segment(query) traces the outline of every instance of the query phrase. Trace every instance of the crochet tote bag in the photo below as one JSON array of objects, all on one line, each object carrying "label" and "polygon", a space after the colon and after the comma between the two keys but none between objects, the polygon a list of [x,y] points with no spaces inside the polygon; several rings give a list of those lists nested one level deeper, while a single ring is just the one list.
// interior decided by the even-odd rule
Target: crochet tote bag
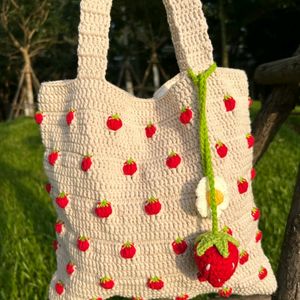
[{"label": "crochet tote bag", "polygon": [[108,35],[112,0],[82,0],[79,31],[78,72],[77,79],[43,83],[39,95],[39,111],[36,115],[45,148],[44,167],[49,180],[47,187],[56,209],[58,217],[55,227],[57,238],[55,245],[58,266],[49,287],[49,299],[103,299],[118,295],[139,299],[164,298],[186,299],[201,294],[215,292],[227,298],[230,294],[270,294],[276,290],[276,282],[269,262],[261,248],[262,233],[258,230],[259,209],[255,207],[251,185],[254,174],[252,167],[252,148],[254,140],[250,132],[247,79],[243,71],[216,67],[212,57],[212,47],[207,31],[207,26],[200,2],[196,0],[164,0],[180,73],[161,88],[152,99],[137,98],[106,81],[107,54],[109,43]]}]

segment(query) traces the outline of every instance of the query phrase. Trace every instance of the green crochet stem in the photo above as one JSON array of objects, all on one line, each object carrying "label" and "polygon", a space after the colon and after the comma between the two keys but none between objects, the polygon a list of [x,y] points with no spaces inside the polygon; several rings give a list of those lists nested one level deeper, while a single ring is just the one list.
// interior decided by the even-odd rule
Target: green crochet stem
[{"label": "green crochet stem", "polygon": [[214,173],[212,163],[211,152],[208,133],[208,129],[206,112],[207,80],[216,69],[217,67],[216,63],[213,63],[207,70],[197,75],[191,70],[188,71],[188,73],[195,85],[198,89],[198,101],[200,117],[199,128],[199,137],[201,156],[201,163],[204,176],[206,176],[208,180],[210,193],[210,203],[212,215],[212,231],[213,235],[218,235],[218,221],[217,210],[216,197],[215,184]]}]

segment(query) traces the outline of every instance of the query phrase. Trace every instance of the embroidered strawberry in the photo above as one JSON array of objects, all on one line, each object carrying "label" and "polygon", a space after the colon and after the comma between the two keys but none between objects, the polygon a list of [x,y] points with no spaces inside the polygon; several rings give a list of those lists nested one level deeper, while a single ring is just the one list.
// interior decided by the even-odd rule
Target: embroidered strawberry
[{"label": "embroidered strawberry", "polygon": [[70,126],[74,118],[74,114],[76,110],[74,109],[70,109],[66,116],[66,122],[68,126]]},{"label": "embroidered strawberry", "polygon": [[50,165],[54,166],[57,160],[59,155],[59,151],[58,150],[54,150],[53,152],[48,155],[48,161]]},{"label": "embroidered strawberry", "polygon": [[180,120],[180,122],[185,125],[189,123],[190,123],[191,120],[193,116],[193,112],[192,111],[189,107],[185,106],[181,109]]},{"label": "embroidered strawberry", "polygon": [[256,243],[260,242],[262,239],[262,235],[263,237],[262,231],[258,230],[256,234],[255,239]]},{"label": "embroidered strawberry", "polygon": [[249,184],[248,183],[246,179],[241,177],[237,182],[238,188],[239,193],[242,194],[247,192]]},{"label": "embroidered strawberry", "polygon": [[75,271],[75,265],[71,262],[69,262],[66,266],[66,272],[70,277]]},{"label": "embroidered strawberry", "polygon": [[43,112],[37,111],[39,112],[36,112],[35,116],[35,120],[38,125],[40,125],[43,121],[44,115],[43,117]]},{"label": "embroidered strawberry", "polygon": [[189,298],[190,297],[186,294],[182,294],[182,295],[175,297],[175,300],[188,300]]},{"label": "embroidered strawberry", "polygon": [[163,288],[164,287],[164,283],[159,277],[155,276],[150,278],[149,278],[147,282],[147,286],[151,289],[155,290],[159,290]]},{"label": "embroidered strawberry", "polygon": [[106,218],[110,216],[112,212],[112,207],[110,202],[105,199],[103,200],[98,202],[96,207],[95,210],[96,215],[100,218]]},{"label": "embroidered strawberry", "polygon": [[246,135],[247,142],[248,144],[248,148],[252,148],[255,142],[255,140],[254,136],[250,133]]},{"label": "embroidered strawberry", "polygon": [[225,287],[221,289],[218,291],[219,296],[225,298],[229,298],[232,294],[232,288]]},{"label": "embroidered strawberry", "polygon": [[54,250],[56,251],[58,249],[59,245],[58,241],[56,240],[54,240],[52,244]]},{"label": "embroidered strawberry", "polygon": [[80,251],[84,252],[88,250],[90,245],[89,242],[88,238],[84,237],[85,236],[80,236],[77,241],[77,247]]},{"label": "embroidered strawberry", "polygon": [[166,163],[166,164],[170,169],[177,168],[181,162],[181,157],[176,152],[172,151],[167,158]]},{"label": "embroidered strawberry", "polygon": [[86,172],[91,168],[92,164],[91,155],[87,155],[83,157],[81,164],[81,169],[85,172]]},{"label": "embroidered strawberry", "polygon": [[145,131],[147,138],[152,138],[156,132],[157,128],[156,127],[153,123],[150,122],[145,129]]},{"label": "embroidered strawberry", "polygon": [[247,251],[245,250],[243,250],[240,254],[239,263],[242,265],[246,263],[249,259],[249,255]]},{"label": "embroidered strawberry", "polygon": [[219,156],[222,158],[226,157],[227,153],[228,153],[228,149],[226,145],[219,141],[218,142],[215,146],[216,149]]},{"label": "embroidered strawberry", "polygon": [[114,287],[114,283],[113,279],[109,276],[105,276],[100,279],[100,283],[99,283],[102,288],[107,289],[112,289]]},{"label": "embroidered strawberry", "polygon": [[133,258],[136,252],[136,249],[133,243],[128,241],[122,245],[120,252],[121,257],[126,259],[130,259]]},{"label": "embroidered strawberry", "polygon": [[233,111],[236,105],[236,100],[231,96],[227,95],[224,97],[224,101],[225,107],[227,112],[232,111]]},{"label": "embroidered strawberry", "polygon": [[233,232],[232,232],[231,228],[227,227],[229,226],[224,226],[222,230],[224,232],[232,236]]},{"label": "embroidered strawberry", "polygon": [[64,222],[59,220],[55,223],[55,231],[57,234],[61,234],[63,229]]},{"label": "embroidered strawberry", "polygon": [[52,185],[50,183],[46,183],[45,186],[45,188],[48,194],[50,194],[50,193],[52,189]]},{"label": "embroidered strawberry", "polygon": [[251,170],[251,180],[254,180],[256,176],[256,171],[253,167]]},{"label": "embroidered strawberry", "polygon": [[58,281],[57,283],[56,281],[55,288],[56,292],[58,295],[62,295],[64,292],[64,285],[62,281]]},{"label": "embroidered strawberry", "polygon": [[259,220],[260,216],[260,212],[259,208],[255,207],[253,209],[252,207],[251,214],[252,216],[254,221],[255,221]]},{"label": "embroidered strawberry", "polygon": [[67,196],[69,196],[66,193],[62,192],[63,193],[60,193],[58,197],[56,199],[56,203],[60,208],[65,209],[68,204],[69,204],[69,200]]},{"label": "embroidered strawberry", "polygon": [[134,174],[137,170],[137,165],[133,159],[131,158],[129,159],[124,163],[123,168],[123,174],[127,176],[131,176],[134,175]]},{"label": "embroidered strawberry", "polygon": [[183,254],[186,250],[188,246],[187,245],[186,241],[179,237],[177,238],[172,243],[172,247],[174,252],[178,255]]},{"label": "embroidered strawberry", "polygon": [[114,115],[109,116],[107,120],[107,127],[111,130],[115,131],[119,130],[122,126],[123,125],[119,115],[118,114],[114,114]]},{"label": "embroidered strawberry", "polygon": [[262,279],[263,281],[264,277],[265,279],[268,273],[266,268],[261,266],[259,270],[259,272],[258,276],[261,281]]},{"label": "embroidered strawberry", "polygon": [[253,103],[253,99],[250,97],[248,97],[248,106],[251,107]]},{"label": "embroidered strawberry", "polygon": [[153,197],[148,198],[148,199],[144,208],[146,213],[149,215],[156,215],[160,212],[161,208],[161,204],[159,200],[159,199],[156,198],[152,196]]}]

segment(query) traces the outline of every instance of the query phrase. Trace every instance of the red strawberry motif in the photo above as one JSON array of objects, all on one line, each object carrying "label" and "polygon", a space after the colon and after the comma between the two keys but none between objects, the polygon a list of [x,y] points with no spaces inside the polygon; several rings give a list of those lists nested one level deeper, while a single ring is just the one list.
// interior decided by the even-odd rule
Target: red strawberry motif
[{"label": "red strawberry motif", "polygon": [[61,234],[63,229],[64,222],[59,220],[55,223],[55,231],[57,234]]},{"label": "red strawberry motif", "polygon": [[81,169],[85,172],[86,172],[91,168],[92,164],[91,155],[86,155],[82,160],[81,165]]},{"label": "red strawberry motif", "polygon": [[71,276],[75,271],[75,265],[71,262],[69,262],[66,266],[66,273]]},{"label": "red strawberry motif", "polygon": [[229,226],[224,226],[222,230],[223,232],[228,234],[232,236],[233,232],[232,232],[231,228],[227,227]]},{"label": "red strawberry motif", "polygon": [[225,107],[227,112],[232,111],[234,110],[236,105],[236,100],[231,96],[227,95],[224,97],[224,101]]},{"label": "red strawberry motif", "polygon": [[66,118],[66,122],[68,126],[70,126],[74,118],[74,114],[76,110],[72,109],[67,113]]},{"label": "red strawberry motif", "polygon": [[132,300],[145,300],[141,297],[137,296],[138,297],[132,297]]},{"label": "red strawberry motif", "polygon": [[261,281],[262,279],[263,281],[264,277],[265,279],[268,273],[266,268],[261,266],[259,270],[259,272],[258,276]]},{"label": "red strawberry motif", "polygon": [[250,108],[253,104],[253,99],[250,97],[248,97],[248,104]]},{"label": "red strawberry motif", "polygon": [[114,282],[110,276],[105,276],[101,278],[100,281],[100,286],[105,289],[112,289],[114,286]]},{"label": "red strawberry motif", "polygon": [[254,180],[256,176],[256,171],[253,167],[251,170],[251,180]]},{"label": "red strawberry motif", "polygon": [[131,176],[134,175],[134,174],[137,170],[137,165],[133,159],[131,158],[129,159],[124,163],[123,168],[123,174],[127,176]]},{"label": "red strawberry motif", "polygon": [[152,138],[156,132],[157,128],[156,127],[153,123],[150,122],[145,129],[145,131],[147,138]]},{"label": "red strawberry motif", "polygon": [[98,202],[96,207],[95,210],[96,215],[100,218],[106,218],[110,216],[112,212],[112,210],[111,203],[105,199],[103,200]]},{"label": "red strawberry motif", "polygon": [[39,112],[36,112],[35,116],[35,120],[38,125],[40,125],[43,121],[43,119],[44,117],[42,112],[38,111]]},{"label": "red strawberry motif", "polygon": [[55,284],[55,289],[57,294],[60,295],[62,295],[64,292],[64,286],[63,282],[59,281]]},{"label": "red strawberry motif", "polygon": [[179,237],[177,238],[175,238],[177,239],[173,241],[172,246],[174,252],[178,255],[183,254],[186,250],[188,246],[187,245],[186,241]]},{"label": "red strawberry motif", "polygon": [[89,300],[104,300],[100,297],[94,297]]},{"label": "red strawberry motif", "polygon": [[248,144],[248,148],[252,148],[254,146],[255,140],[254,136],[250,133],[246,135],[246,137]]},{"label": "red strawberry motif", "polygon": [[45,186],[45,188],[48,194],[50,194],[50,193],[52,189],[52,185],[50,183],[46,183]]},{"label": "red strawberry motif", "polygon": [[155,276],[150,278],[149,278],[147,282],[147,286],[151,289],[155,290],[159,290],[163,288],[164,287],[164,283],[159,277]]},{"label": "red strawberry motif", "polygon": [[221,158],[227,157],[226,156],[228,152],[228,149],[226,145],[219,141],[218,142],[215,146],[216,149],[218,154],[220,157]]},{"label": "red strawberry motif", "polygon": [[182,294],[182,295],[175,297],[175,300],[188,300],[189,298],[190,297],[186,294]]},{"label": "red strawberry motif", "polygon": [[128,241],[127,242],[123,244],[121,250],[120,249],[120,254],[122,258],[129,259],[133,258],[136,252],[136,248],[135,248],[134,244]]},{"label": "red strawberry motif", "polygon": [[260,212],[259,208],[255,207],[251,210],[251,214],[252,216],[254,221],[255,221],[259,220],[260,216]]},{"label": "red strawberry motif", "polygon": [[115,131],[119,130],[122,126],[123,125],[119,115],[118,114],[114,114],[114,115],[108,117],[107,122],[107,126],[110,130]]},{"label": "red strawberry motif", "polygon": [[52,244],[54,250],[56,251],[58,249],[59,245],[58,241],[56,240],[54,240]]},{"label": "red strawberry motif", "polygon": [[88,238],[84,237],[85,236],[80,236],[77,241],[77,247],[80,251],[84,252],[88,250],[90,245],[89,242]]},{"label": "red strawberry motif", "polygon": [[247,251],[245,250],[243,250],[240,254],[239,263],[242,265],[246,263],[249,259],[249,255]]},{"label": "red strawberry motif", "polygon": [[258,230],[256,234],[255,239],[256,243],[260,242],[262,239],[262,235],[263,237],[262,231]]},{"label": "red strawberry motif", "polygon": [[63,192],[64,193],[60,193],[59,195],[56,199],[56,203],[60,208],[65,209],[68,204],[69,204],[69,200],[67,196],[68,196],[67,194]]},{"label": "red strawberry motif", "polygon": [[237,181],[238,189],[239,193],[242,194],[247,192],[249,184],[248,183],[246,179],[245,178],[241,178]]},{"label": "red strawberry motif", "polygon": [[177,168],[181,162],[181,158],[178,154],[173,151],[172,151],[167,158],[166,163],[166,164],[170,169]]},{"label": "red strawberry motif", "polygon": [[190,123],[191,120],[193,116],[193,114],[192,110],[188,107],[184,106],[181,110],[180,118],[180,122],[185,125],[189,123]]},{"label": "red strawberry motif", "polygon": [[50,165],[54,166],[57,160],[59,155],[59,151],[58,150],[54,150],[53,152],[48,155],[48,161]]},{"label": "red strawberry motif", "polygon": [[148,199],[146,204],[144,208],[146,213],[149,215],[156,215],[160,212],[161,208],[161,204],[159,200],[153,196]]},{"label": "red strawberry motif", "polygon": [[218,292],[219,296],[225,298],[229,298],[232,294],[232,288],[228,288],[227,287],[220,289]]}]

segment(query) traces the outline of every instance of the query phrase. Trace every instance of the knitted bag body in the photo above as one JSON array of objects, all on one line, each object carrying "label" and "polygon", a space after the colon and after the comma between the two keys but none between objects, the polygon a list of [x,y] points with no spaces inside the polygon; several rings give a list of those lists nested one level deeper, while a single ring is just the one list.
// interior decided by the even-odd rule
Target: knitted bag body
[{"label": "knitted bag body", "polygon": [[[200,116],[197,90],[187,72],[189,68],[198,73],[203,72],[213,64],[211,43],[208,36],[205,18],[199,0],[164,0],[180,72],[177,76],[165,84],[152,99],[136,98],[105,80],[110,19],[111,0],[82,0],[78,55],[78,74],[77,79],[43,83],[39,95],[39,106],[43,119],[40,125],[42,138],[45,148],[44,167],[51,186],[50,194],[57,211],[57,270],[53,276],[49,291],[49,299],[87,299],[108,298],[115,295],[128,297],[159,298],[191,297],[220,290],[207,283],[199,281],[193,255],[195,238],[201,233],[210,230],[212,223],[210,218],[199,215],[196,206],[196,186],[203,177],[199,144],[199,128]],[[227,207],[219,217],[220,226],[228,226],[240,244],[240,262],[234,274],[225,284],[236,294],[271,294],[276,288],[276,282],[270,265],[261,248],[261,235],[258,229],[258,211],[255,207],[251,185],[252,155],[252,142],[248,106],[248,85],[244,71],[222,68],[217,68],[206,81],[206,115],[212,164],[216,178],[220,176],[227,186]],[[216,188],[222,192],[222,188],[216,183]]]}]

